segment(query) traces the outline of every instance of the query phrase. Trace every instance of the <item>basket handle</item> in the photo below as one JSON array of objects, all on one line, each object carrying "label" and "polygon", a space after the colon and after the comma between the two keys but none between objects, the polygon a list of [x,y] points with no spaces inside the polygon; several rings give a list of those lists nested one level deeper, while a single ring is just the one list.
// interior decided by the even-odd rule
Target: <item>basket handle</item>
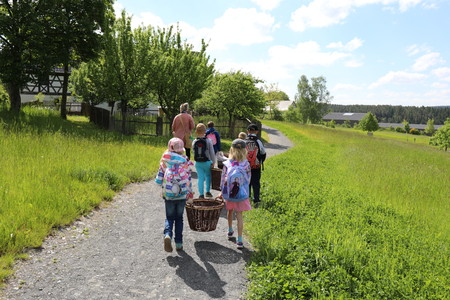
[{"label": "basket handle", "polygon": [[221,200],[222,203],[224,203],[224,198],[220,196],[221,197],[217,196],[214,200]]}]

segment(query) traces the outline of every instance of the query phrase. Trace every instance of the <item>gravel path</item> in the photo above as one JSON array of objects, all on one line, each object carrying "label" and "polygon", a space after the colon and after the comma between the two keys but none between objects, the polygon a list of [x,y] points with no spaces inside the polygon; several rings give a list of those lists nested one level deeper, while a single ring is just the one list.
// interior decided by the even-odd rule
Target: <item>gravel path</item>
[{"label": "gravel path", "polygon": [[[16,263],[15,272],[0,295],[2,299],[178,299],[241,299],[246,290],[246,279],[245,266],[249,259],[252,251],[251,245],[244,239],[245,249],[237,250],[235,244],[226,238],[227,226],[225,210],[223,210],[216,231],[201,233],[190,230],[185,215],[184,240],[184,251],[168,253],[163,250],[163,242],[164,204],[160,197],[160,188],[152,181],[143,183],[130,184],[109,203],[74,222],[71,226],[58,230],[44,242],[41,248],[29,250],[29,260]],[[292,146],[291,142],[276,130],[263,126],[269,135],[270,142],[266,146],[269,157],[280,153]],[[213,195],[217,195],[218,191],[213,191]]]}]

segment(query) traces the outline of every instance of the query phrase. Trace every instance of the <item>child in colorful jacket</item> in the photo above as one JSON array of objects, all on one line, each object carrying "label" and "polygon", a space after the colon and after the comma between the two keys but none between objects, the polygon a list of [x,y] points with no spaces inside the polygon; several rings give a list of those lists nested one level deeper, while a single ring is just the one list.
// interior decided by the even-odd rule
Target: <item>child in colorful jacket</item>
[{"label": "child in colorful jacket", "polygon": [[184,144],[182,140],[178,138],[173,138],[169,141],[167,151],[161,156],[160,165],[155,182],[162,186],[162,196],[165,201],[165,205],[166,217],[164,229],[164,248],[168,253],[173,251],[172,245],[173,229],[175,225],[175,238],[176,250],[179,251],[183,249],[183,217],[186,201],[193,198],[190,166],[193,165],[184,154]]}]

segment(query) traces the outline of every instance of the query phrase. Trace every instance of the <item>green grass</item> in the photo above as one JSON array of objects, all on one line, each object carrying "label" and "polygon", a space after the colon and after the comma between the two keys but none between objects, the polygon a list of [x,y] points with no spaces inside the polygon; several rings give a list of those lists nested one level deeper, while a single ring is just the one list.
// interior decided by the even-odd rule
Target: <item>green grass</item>
[{"label": "green grass", "polygon": [[79,216],[88,212],[99,205],[104,200],[108,200],[127,183],[149,179],[156,173],[160,157],[167,144],[168,138],[132,137],[98,129],[82,117],[71,117],[68,122],[61,120],[56,112],[44,109],[26,108],[17,118],[12,116],[7,112],[0,110],[0,207],[0,283],[11,271],[11,263],[27,248],[40,246],[44,238],[51,232],[52,228],[69,224]]},{"label": "green grass", "polygon": [[448,171],[450,167],[450,158],[448,154],[428,146],[361,134],[357,132],[338,130],[316,126],[305,126],[274,122],[264,122],[270,126],[281,130],[297,145],[284,154],[268,159],[262,177],[262,208],[247,213],[245,227],[257,251],[253,256],[249,268],[250,285],[248,299],[297,299],[301,298],[360,299],[445,299],[450,297],[449,230]]},{"label": "green grass", "polygon": [[[378,138],[394,139],[395,140],[424,145],[429,145],[430,137],[425,135],[415,135],[403,133],[387,130],[379,130],[375,132],[374,131],[373,135]],[[367,135],[367,132],[364,132],[364,131],[351,128],[339,127],[334,128],[338,130],[357,132],[364,135]]]}]

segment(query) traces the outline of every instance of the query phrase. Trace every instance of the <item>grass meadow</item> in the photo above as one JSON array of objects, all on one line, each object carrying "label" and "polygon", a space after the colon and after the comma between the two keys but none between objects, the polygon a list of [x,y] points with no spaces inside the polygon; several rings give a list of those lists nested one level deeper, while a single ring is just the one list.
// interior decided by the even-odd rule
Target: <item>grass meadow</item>
[{"label": "grass meadow", "polygon": [[279,129],[297,145],[282,155],[271,158],[266,162],[262,177],[262,206],[246,214],[245,228],[256,250],[248,267],[250,281],[248,299],[298,299],[302,298],[333,299],[450,299],[450,229],[448,221],[450,216],[449,192],[450,158],[449,154],[429,146],[379,136],[377,131],[372,137],[353,131],[275,122],[265,122],[265,124]]},{"label": "grass meadow", "polygon": [[167,143],[167,138],[125,136],[117,133],[100,130],[82,117],[69,117],[68,121],[61,120],[57,112],[48,110],[25,107],[19,117],[11,118],[7,112],[0,112],[0,283],[10,274],[13,261],[27,248],[40,246],[44,238],[51,232],[52,228],[69,224],[77,218],[95,208],[104,200],[112,199],[115,192],[123,188],[125,184],[152,178],[156,172],[161,154]]}]

